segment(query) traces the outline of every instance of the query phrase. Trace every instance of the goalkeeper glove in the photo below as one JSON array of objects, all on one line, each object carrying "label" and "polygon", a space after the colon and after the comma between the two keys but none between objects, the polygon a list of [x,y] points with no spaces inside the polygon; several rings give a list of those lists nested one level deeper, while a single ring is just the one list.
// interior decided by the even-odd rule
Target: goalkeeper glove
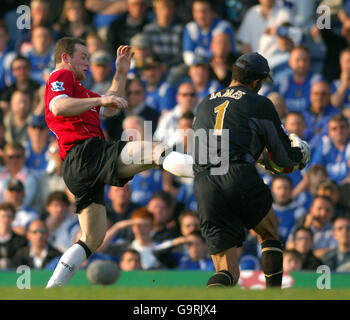
[{"label": "goalkeeper glove", "polygon": [[289,136],[289,137],[291,141],[291,146],[300,148],[300,149],[302,153],[302,159],[299,165],[300,170],[302,170],[307,165],[310,160],[310,148],[307,142],[301,139],[295,134],[291,133]]}]

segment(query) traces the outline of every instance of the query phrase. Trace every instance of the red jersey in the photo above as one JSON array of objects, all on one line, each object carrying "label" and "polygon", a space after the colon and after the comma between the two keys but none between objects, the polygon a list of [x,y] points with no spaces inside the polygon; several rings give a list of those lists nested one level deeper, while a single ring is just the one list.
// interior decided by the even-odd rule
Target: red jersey
[{"label": "red jersey", "polygon": [[82,86],[82,84],[78,81],[70,70],[62,69],[53,71],[47,80],[45,92],[45,116],[48,127],[56,136],[59,147],[59,154],[61,159],[64,160],[68,152],[77,142],[93,137],[100,137],[105,140],[105,138],[101,127],[99,115],[101,106],[95,107],[85,112],[75,116],[56,116],[51,112],[52,104],[55,100],[65,97],[80,98],[100,97],[100,95],[94,93]]}]

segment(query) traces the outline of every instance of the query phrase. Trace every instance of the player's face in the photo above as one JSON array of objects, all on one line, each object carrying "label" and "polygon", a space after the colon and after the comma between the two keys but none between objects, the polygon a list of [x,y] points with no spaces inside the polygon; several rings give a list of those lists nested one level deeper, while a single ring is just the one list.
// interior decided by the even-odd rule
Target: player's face
[{"label": "player's face", "polygon": [[84,80],[87,72],[89,68],[89,63],[87,47],[83,45],[79,44],[75,44],[75,50],[72,57],[67,57],[71,70],[75,75],[78,80]]}]

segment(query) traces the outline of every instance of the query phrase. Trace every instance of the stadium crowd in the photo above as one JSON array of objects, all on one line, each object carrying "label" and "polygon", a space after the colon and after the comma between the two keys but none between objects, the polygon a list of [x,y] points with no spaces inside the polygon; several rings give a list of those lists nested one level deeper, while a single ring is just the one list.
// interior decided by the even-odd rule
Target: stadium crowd
[{"label": "stadium crowd", "polygon": [[[24,264],[37,269],[54,269],[62,253],[79,238],[80,231],[74,205],[74,198],[67,189],[61,175],[61,163],[55,138],[46,125],[44,113],[44,95],[46,78],[54,69],[53,52],[56,41],[65,35],[85,39],[90,56],[90,70],[82,85],[101,95],[108,89],[114,73],[116,48],[122,44],[131,45],[134,55],[126,86],[126,97],[130,106],[108,120],[100,119],[107,139],[153,139],[191,154],[191,130],[198,103],[205,96],[230,84],[232,63],[242,53],[257,51],[266,57],[270,65],[273,82],[266,82],[260,92],[273,102],[286,130],[308,141],[312,151],[311,162],[304,170],[284,175],[272,175],[259,167],[262,178],[270,186],[274,200],[273,206],[279,221],[279,233],[285,247],[284,271],[314,270],[321,264],[328,264],[332,271],[350,271],[350,1],[286,0],[225,0],[212,2],[208,0],[49,0],[2,0],[0,8],[0,269],[9,269]],[[96,259],[117,261],[122,270],[151,269],[215,270],[206,252],[206,244],[200,232],[192,179],[178,178],[163,171],[150,170],[137,175],[123,188],[107,186],[105,192],[109,228],[102,246],[83,264],[82,269]],[[240,251],[240,269],[260,270],[260,252],[255,232],[247,230],[246,241]],[[30,7],[31,28],[20,28],[17,9],[21,4]],[[329,6],[323,13],[316,9],[322,5]],[[331,25],[323,27],[328,17]]]}]

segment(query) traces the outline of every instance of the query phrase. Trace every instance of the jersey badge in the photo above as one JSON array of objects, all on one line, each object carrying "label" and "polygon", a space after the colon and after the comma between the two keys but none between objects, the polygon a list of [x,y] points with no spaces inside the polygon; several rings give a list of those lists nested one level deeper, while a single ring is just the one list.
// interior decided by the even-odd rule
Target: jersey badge
[{"label": "jersey badge", "polygon": [[56,82],[52,82],[51,84],[52,88],[52,91],[56,92],[63,91],[66,89],[63,86],[64,82],[54,81]]}]

